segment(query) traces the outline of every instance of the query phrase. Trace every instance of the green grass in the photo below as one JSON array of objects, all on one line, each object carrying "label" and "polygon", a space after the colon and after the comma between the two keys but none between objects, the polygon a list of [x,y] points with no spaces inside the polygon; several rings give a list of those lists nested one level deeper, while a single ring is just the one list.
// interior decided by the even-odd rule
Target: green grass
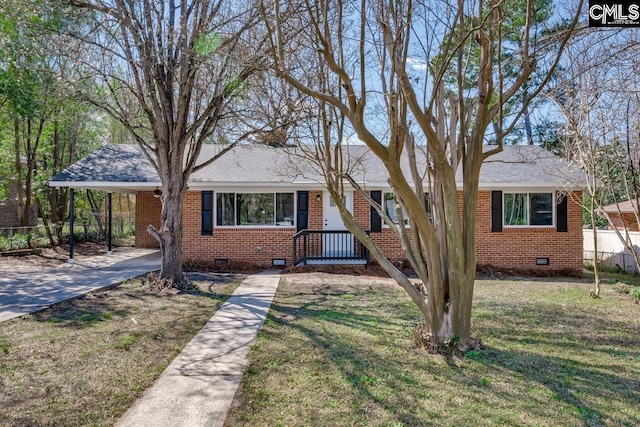
[{"label": "green grass", "polygon": [[411,340],[412,331],[419,320],[416,309],[403,292],[394,286],[377,284],[348,285],[346,276],[323,277],[323,282],[306,283],[302,275],[281,284],[267,320],[252,351],[251,364],[245,375],[236,408],[227,420],[226,426],[517,426],[640,426],[640,307],[629,298],[604,286],[602,299],[589,299],[590,284],[558,281],[477,281],[472,324],[473,333],[485,343],[484,349],[469,352],[462,358],[447,359],[415,349]]},{"label": "green grass", "polygon": [[[612,270],[611,269],[606,271],[599,271],[599,274],[602,280],[612,282],[622,282],[628,284],[632,286],[640,286],[640,275],[636,274],[631,274],[624,272]],[[592,271],[587,271],[589,272],[585,272],[585,277],[591,278],[592,280],[594,276]]]}]

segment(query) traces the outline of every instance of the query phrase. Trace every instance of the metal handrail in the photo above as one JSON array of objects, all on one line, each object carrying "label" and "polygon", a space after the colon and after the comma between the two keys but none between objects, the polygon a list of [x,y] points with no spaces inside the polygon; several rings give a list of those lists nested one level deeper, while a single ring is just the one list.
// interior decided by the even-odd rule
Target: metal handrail
[{"label": "metal handrail", "polygon": [[[298,232],[293,236],[293,255],[294,265],[304,264],[305,265],[310,261],[365,261],[365,265],[369,264],[370,255],[367,249],[352,233],[347,230],[312,230],[306,229]],[[365,231],[368,235],[370,231]]]}]

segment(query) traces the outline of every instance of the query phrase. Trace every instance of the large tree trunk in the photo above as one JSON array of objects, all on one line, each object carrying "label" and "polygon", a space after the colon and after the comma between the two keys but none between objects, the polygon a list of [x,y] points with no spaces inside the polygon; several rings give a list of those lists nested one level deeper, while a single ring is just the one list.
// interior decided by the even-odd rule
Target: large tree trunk
[{"label": "large tree trunk", "polygon": [[182,185],[175,184],[176,180],[170,182],[170,185],[164,187],[164,191],[161,197],[162,204],[160,229],[156,230],[152,225],[148,226],[147,231],[159,241],[160,245],[162,259],[161,263],[160,278],[181,285],[184,281],[184,276],[182,270],[182,233],[183,223],[182,204],[185,192]]}]

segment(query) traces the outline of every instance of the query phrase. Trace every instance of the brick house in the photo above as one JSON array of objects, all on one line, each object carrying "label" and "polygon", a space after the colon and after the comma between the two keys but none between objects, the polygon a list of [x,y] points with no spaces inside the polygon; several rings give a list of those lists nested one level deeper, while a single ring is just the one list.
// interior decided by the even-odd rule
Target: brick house
[{"label": "brick house", "polygon": [[[9,181],[10,182],[7,187],[8,193],[7,197],[3,200],[0,200],[0,228],[16,228],[20,227],[20,211],[18,197],[17,183]],[[35,226],[37,223],[38,213],[36,204],[33,202],[30,207],[29,222],[29,226]]]},{"label": "brick house", "polygon": [[622,202],[611,204],[603,207],[599,210],[606,212],[612,220],[614,226],[619,229],[626,229],[629,231],[640,231],[640,225],[638,221],[637,213],[640,212],[638,209],[638,205],[636,200],[630,200]]},{"label": "brick house", "polygon": [[[183,251],[184,259],[218,262],[240,260],[266,266],[299,263],[364,262],[366,253],[358,242],[347,232],[313,165],[296,154],[296,149],[264,146],[238,146],[208,167],[191,176],[183,207],[184,221]],[[477,237],[477,264],[501,269],[561,271],[579,274],[582,270],[583,235],[581,206],[574,201],[582,197],[582,190],[559,179],[569,167],[563,160],[535,146],[505,146],[503,152],[489,158],[483,166],[480,178]],[[136,193],[136,245],[140,247],[157,247],[157,241],[145,231],[148,223],[158,227],[161,207],[158,195],[161,184],[155,171],[135,145],[106,145],[51,179],[50,185]],[[393,195],[387,183],[387,175],[380,161],[363,146],[346,146],[345,159],[356,182],[386,209],[393,205]],[[358,192],[345,191],[345,202],[356,218],[392,261],[402,261],[404,257],[399,240]],[[216,146],[204,146],[202,156],[205,160],[213,154]]]}]

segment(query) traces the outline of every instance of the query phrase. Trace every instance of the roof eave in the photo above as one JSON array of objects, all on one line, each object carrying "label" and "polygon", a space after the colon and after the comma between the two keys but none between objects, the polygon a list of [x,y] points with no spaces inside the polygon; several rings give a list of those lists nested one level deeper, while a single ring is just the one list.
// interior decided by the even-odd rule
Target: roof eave
[{"label": "roof eave", "polygon": [[113,192],[130,194],[134,194],[140,191],[149,191],[162,186],[162,182],[128,182],[106,181],[49,181],[48,184],[50,187],[57,188],[89,189],[109,192]]}]

